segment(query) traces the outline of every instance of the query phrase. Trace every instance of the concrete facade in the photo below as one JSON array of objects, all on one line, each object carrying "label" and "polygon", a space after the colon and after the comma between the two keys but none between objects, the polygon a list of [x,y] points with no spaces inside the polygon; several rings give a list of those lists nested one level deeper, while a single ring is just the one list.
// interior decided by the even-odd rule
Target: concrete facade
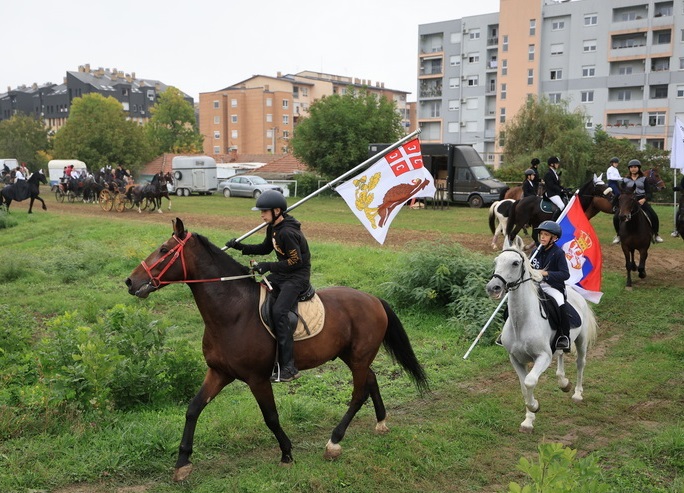
[{"label": "concrete facade", "polygon": [[554,102],[568,101],[569,111],[582,110],[586,115],[586,127],[591,132],[600,124],[611,136],[629,140],[640,149],[648,145],[669,149],[675,117],[684,118],[684,8],[681,2],[645,0],[500,0],[500,12],[420,25],[418,39],[418,82],[417,117],[424,141],[474,145],[487,164],[498,165],[503,161],[499,138],[506,122],[512,119],[529,96],[545,97]]}]

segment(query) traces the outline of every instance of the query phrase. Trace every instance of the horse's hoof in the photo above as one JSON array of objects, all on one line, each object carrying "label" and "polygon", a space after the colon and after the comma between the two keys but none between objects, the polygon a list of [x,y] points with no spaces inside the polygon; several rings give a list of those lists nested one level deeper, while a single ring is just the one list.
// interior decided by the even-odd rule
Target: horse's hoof
[{"label": "horse's hoof", "polygon": [[329,460],[335,460],[341,455],[342,449],[341,445],[337,444],[333,444],[330,439],[326,445],[326,449],[324,455],[324,459]]},{"label": "horse's hoof", "polygon": [[583,402],[583,397],[580,395],[573,395],[572,397],[572,401],[576,403],[580,403]]},{"label": "horse's hoof", "polygon": [[646,277],[646,275],[645,271],[640,271],[638,275],[638,277],[642,279]]},{"label": "horse's hoof", "polygon": [[628,291],[632,291],[632,286],[630,283],[628,286],[627,284],[625,289]]},{"label": "horse's hoof", "polygon": [[533,432],[533,427],[529,426],[523,426],[521,425],[519,429],[519,432],[529,434]]},{"label": "horse's hoof", "polygon": [[176,482],[184,481],[188,478],[192,471],[193,465],[190,463],[186,465],[176,469],[173,476],[173,481]]},{"label": "horse's hoof", "polygon": [[561,387],[561,390],[564,392],[569,392],[571,390],[572,386],[572,382],[570,381],[568,381],[568,383],[565,387]]},{"label": "horse's hoof", "polygon": [[385,434],[389,432],[390,431],[388,427],[386,426],[386,422],[387,421],[383,420],[379,422],[378,422],[375,427],[375,432],[379,434]]},{"label": "horse's hoof", "polygon": [[288,461],[286,462],[282,461],[278,463],[279,467],[287,468],[291,468],[293,466],[294,462],[295,461]]}]

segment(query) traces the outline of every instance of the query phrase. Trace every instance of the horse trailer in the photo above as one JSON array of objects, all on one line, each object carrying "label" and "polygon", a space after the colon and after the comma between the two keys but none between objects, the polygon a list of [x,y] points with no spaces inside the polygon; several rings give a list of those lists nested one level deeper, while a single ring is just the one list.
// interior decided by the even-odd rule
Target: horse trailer
[{"label": "horse trailer", "polygon": [[201,195],[210,195],[217,191],[218,186],[217,169],[216,161],[212,158],[208,156],[175,156],[172,161],[172,171],[174,179],[174,185],[171,191],[179,196],[188,196],[193,193],[197,193]]},{"label": "horse trailer", "polygon": [[48,177],[50,186],[54,187],[60,183],[60,179],[64,176],[64,171],[67,166],[73,165],[75,169],[80,172],[87,171],[87,165],[82,161],[74,159],[60,159],[58,160],[50,160],[48,163]]},{"label": "horse trailer", "polygon": [[[476,150],[470,145],[442,144],[421,144],[421,150],[424,164],[435,180],[435,186],[440,197],[456,203],[466,203],[475,208],[479,208],[498,200],[502,190],[506,188],[506,184],[494,178]],[[369,144],[369,156],[373,156],[387,148],[390,144]]]}]

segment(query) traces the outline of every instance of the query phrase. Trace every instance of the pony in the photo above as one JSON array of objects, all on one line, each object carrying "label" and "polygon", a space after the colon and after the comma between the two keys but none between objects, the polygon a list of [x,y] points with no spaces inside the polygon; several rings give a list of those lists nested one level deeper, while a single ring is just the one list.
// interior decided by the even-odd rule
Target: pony
[{"label": "pony", "polygon": [[31,214],[33,205],[35,200],[39,200],[42,204],[42,209],[47,211],[47,207],[44,201],[39,195],[40,192],[39,185],[48,183],[48,181],[42,170],[37,171],[39,172],[32,173],[26,181],[28,188],[28,196],[22,195],[20,189],[20,187],[25,185],[15,183],[13,184],[7,185],[0,190],[0,205],[4,205],[8,213],[11,204],[13,200],[19,202],[23,201],[27,198],[30,198],[30,203],[28,213]]},{"label": "pony", "polygon": [[593,178],[581,187],[578,191],[578,198],[587,218],[591,219],[596,216],[600,211],[611,215],[614,213],[613,204],[613,193],[611,187],[604,183],[602,179],[603,174],[597,176],[594,174]]},{"label": "pony", "polygon": [[660,177],[659,171],[656,167],[652,167],[642,172],[646,178],[646,180],[652,188],[654,188],[656,192],[663,190],[665,188],[665,184],[664,180]]},{"label": "pony", "polygon": [[[496,257],[494,273],[485,288],[488,294],[493,300],[500,300],[506,292],[508,296],[508,317],[504,325],[501,337],[502,344],[508,353],[512,365],[518,376],[526,408],[525,420],[520,424],[519,432],[532,432],[536,415],[540,408],[539,402],[534,398],[534,390],[542,373],[550,366],[553,356],[551,345],[556,333],[550,325],[546,312],[540,301],[538,284],[542,278],[540,271],[531,268],[530,261],[520,248],[511,246],[506,239],[505,249]],[[567,293],[567,302],[571,304],[579,314],[581,321],[580,326],[571,329],[570,337],[576,351],[577,382],[571,400],[577,403],[583,401],[583,375],[588,350],[596,340],[597,323],[593,312],[585,300],[571,287]],[[556,373],[558,385],[564,392],[569,392],[572,384],[565,374],[563,351],[556,351],[557,363]]]},{"label": "pony", "polygon": [[[224,387],[235,380],[243,381],[248,385],[258,404],[266,424],[277,440],[281,451],[280,465],[290,465],[293,461],[291,442],[280,425],[270,378],[276,355],[276,343],[261,322],[258,309],[261,285],[253,280],[253,273],[200,235],[186,231],[181,219],[175,218],[172,236],[136,267],[125,281],[129,294],[145,299],[150,294],[172,283],[188,283],[205,324],[202,347],[208,370],[199,391],[189,404],[174,474],[174,481],[186,480],[192,469],[191,457],[196,424],[202,410]],[[347,411],[333,431],[325,449],[324,458],[335,459],[342,453],[340,443],[352,419],[369,396],[374,404],[377,433],[387,433],[386,414],[375,373],[370,367],[382,345],[407,373],[421,393],[429,389],[427,375],[415,355],[401,322],[388,303],[370,294],[347,287],[332,287],[317,291],[326,311],[323,329],[317,336],[295,342],[295,365],[301,370],[315,368],[332,359],[339,358],[351,369],[353,381],[352,397]]]},{"label": "pony", "polygon": [[492,249],[497,249],[497,240],[500,234],[503,238],[505,234],[509,214],[511,208],[515,201],[512,199],[505,199],[503,200],[496,201],[490,206],[489,213],[489,226],[493,235],[491,243]]},{"label": "pony", "polygon": [[[634,193],[636,186],[629,188],[623,188],[618,199],[618,208],[619,224],[618,233],[623,253],[625,257],[626,278],[626,287],[631,288],[632,284],[631,271],[638,271],[638,278],[646,278],[645,266],[653,234],[651,224],[646,214],[642,209]],[[639,251],[639,263],[637,267],[635,260],[635,251]]]}]

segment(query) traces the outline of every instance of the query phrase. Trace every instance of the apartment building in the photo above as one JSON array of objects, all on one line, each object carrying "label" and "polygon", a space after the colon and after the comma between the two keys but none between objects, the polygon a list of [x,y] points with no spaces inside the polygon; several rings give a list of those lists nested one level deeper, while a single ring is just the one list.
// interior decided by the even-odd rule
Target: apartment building
[{"label": "apartment building", "polygon": [[402,114],[405,128],[409,129],[410,108],[406,101],[409,92],[385,88],[384,83],[368,80],[310,71],[304,71],[296,74],[269,76],[257,75],[217,91],[201,93],[199,97],[200,131],[204,136],[204,152],[208,155],[220,156],[236,151],[242,154],[287,153],[293,130],[301,117],[306,115],[311,104],[322,97],[334,94],[344,94],[349,90],[359,90],[365,87],[369,92],[396,102],[398,111]]},{"label": "apartment building", "polygon": [[645,0],[500,0],[500,12],[428,24],[419,26],[417,119],[423,141],[463,144],[472,144],[488,164],[499,165],[502,161],[503,128],[530,96],[545,97],[554,102],[568,101],[570,111],[581,109],[586,115],[586,128],[591,132],[600,124],[611,136],[627,139],[640,149],[649,145],[660,148],[669,148],[675,119],[684,115],[684,7],[681,2]]},{"label": "apartment building", "polygon": [[[30,86],[23,86],[13,89],[9,87],[7,93],[0,94],[0,120],[10,119],[15,114],[22,113],[44,119],[46,127],[57,130],[66,122],[73,99],[92,93],[98,93],[106,97],[113,97],[119,101],[130,119],[143,124],[150,119],[150,109],[157,101],[158,95],[169,87],[158,80],[138,78],[135,73],[125,73],[117,69],[101,68],[91,70],[90,65],[86,64],[78,67],[78,71],[67,71],[62,84],[47,83],[39,86],[35,83]],[[194,99],[184,93],[184,99],[192,105]]]}]

